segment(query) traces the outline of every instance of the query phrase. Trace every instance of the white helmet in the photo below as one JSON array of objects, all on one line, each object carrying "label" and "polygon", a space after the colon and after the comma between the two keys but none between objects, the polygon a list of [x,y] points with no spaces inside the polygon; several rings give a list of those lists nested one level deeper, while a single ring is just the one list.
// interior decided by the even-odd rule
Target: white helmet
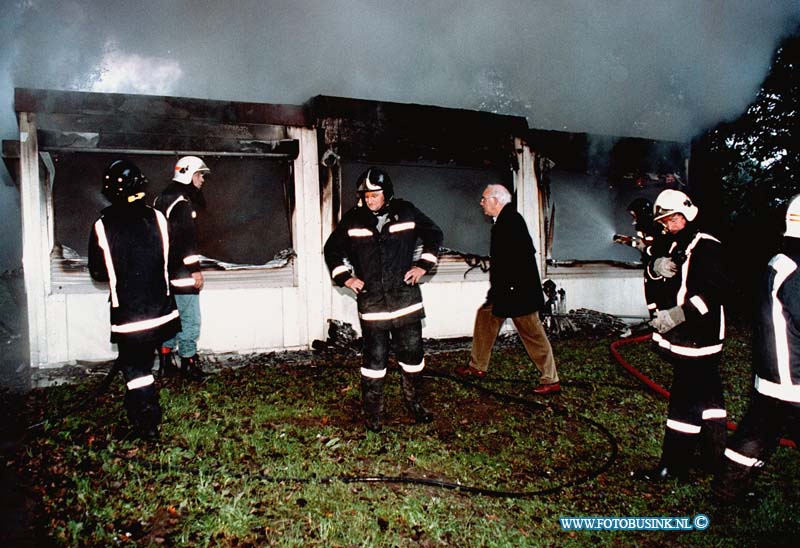
[{"label": "white helmet", "polygon": [[680,191],[671,189],[666,189],[659,194],[653,207],[654,222],[676,213],[680,213],[685,217],[688,222],[692,222],[696,217],[699,211],[688,196],[684,193]]},{"label": "white helmet", "polygon": [[785,237],[800,238],[800,195],[796,195],[791,200],[787,209],[786,216],[786,229],[784,233]]},{"label": "white helmet", "polygon": [[195,156],[186,156],[179,159],[175,166],[173,181],[176,181],[182,184],[191,184],[194,173],[199,172],[209,173],[210,170],[203,161],[203,160]]}]

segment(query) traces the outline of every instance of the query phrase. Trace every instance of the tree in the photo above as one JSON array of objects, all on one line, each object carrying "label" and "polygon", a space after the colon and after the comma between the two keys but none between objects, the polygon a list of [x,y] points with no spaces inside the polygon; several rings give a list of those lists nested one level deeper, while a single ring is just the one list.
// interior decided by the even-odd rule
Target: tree
[{"label": "tree", "polygon": [[719,198],[723,222],[722,233],[738,290],[747,292],[754,287],[755,278],[762,270],[767,260],[778,250],[784,227],[784,212],[789,199],[800,192],[800,155],[795,143],[800,135],[799,121],[800,109],[800,27],[776,49],[770,70],[755,100],[737,120],[717,126],[701,140],[705,143],[704,160],[714,163],[713,170],[721,183]]}]

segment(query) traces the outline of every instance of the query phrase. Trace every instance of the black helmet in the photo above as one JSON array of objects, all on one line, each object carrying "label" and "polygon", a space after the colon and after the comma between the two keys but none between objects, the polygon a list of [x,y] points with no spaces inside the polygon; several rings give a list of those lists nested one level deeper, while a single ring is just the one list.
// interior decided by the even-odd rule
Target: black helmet
[{"label": "black helmet", "polygon": [[652,221],[653,214],[652,211],[652,204],[648,199],[641,197],[636,198],[628,205],[627,210],[634,215],[637,222],[643,222]]},{"label": "black helmet", "polygon": [[102,193],[111,203],[123,203],[132,202],[144,196],[144,188],[148,182],[137,166],[126,160],[116,160],[107,167],[103,179]]},{"label": "black helmet", "polygon": [[357,193],[361,194],[372,191],[383,191],[385,200],[388,203],[393,196],[393,185],[389,176],[386,172],[375,167],[371,167],[359,176],[357,180]]}]

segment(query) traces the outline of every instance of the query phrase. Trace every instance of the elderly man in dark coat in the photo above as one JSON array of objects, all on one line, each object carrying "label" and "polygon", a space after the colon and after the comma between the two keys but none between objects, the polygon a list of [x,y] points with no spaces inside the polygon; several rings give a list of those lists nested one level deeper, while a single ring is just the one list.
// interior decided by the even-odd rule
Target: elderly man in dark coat
[{"label": "elderly man in dark coat", "polygon": [[552,349],[539,317],[539,312],[545,304],[536,258],[536,251],[524,219],[510,204],[512,195],[504,185],[492,184],[485,188],[481,200],[482,211],[494,220],[491,232],[490,255],[490,287],[486,301],[476,313],[470,362],[467,366],[457,367],[454,371],[460,376],[482,378],[486,376],[493,346],[500,329],[506,318],[511,318],[530,357],[540,371],[540,385],[532,391],[540,396],[560,392],[560,385]]}]

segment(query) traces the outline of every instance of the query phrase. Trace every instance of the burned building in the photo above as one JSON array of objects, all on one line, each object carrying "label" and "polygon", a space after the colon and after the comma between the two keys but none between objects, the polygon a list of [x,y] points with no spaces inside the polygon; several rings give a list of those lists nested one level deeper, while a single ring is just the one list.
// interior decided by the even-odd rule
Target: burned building
[{"label": "burned building", "polygon": [[82,360],[106,360],[115,354],[108,340],[107,288],[90,280],[86,267],[86,242],[91,225],[105,204],[99,192],[101,173],[113,158],[133,160],[148,177],[150,201],[170,181],[175,160],[184,154],[202,156],[213,172],[203,191],[208,205],[200,235],[206,279],[201,302],[203,321],[200,352],[246,352],[310,347],[315,339],[325,339],[328,318],[337,318],[358,325],[354,299],[349,293],[333,286],[322,258],[322,245],[343,213],[355,203],[354,180],[368,166],[381,166],[392,175],[397,195],[416,203],[443,228],[445,252],[422,288],[426,305],[425,337],[441,338],[471,335],[474,313],[488,289],[488,274],[463,260],[488,254],[489,228],[477,204],[484,185],[497,182],[510,188],[539,250],[540,271],[566,293],[569,308],[587,308],[619,315],[645,315],[640,269],[630,251],[611,244],[611,234],[628,228],[623,202],[632,195],[655,191],[662,184],[686,184],[688,152],[679,145],[608,138],[595,155],[586,153],[601,142],[589,136],[530,130],[525,118],[441,107],[317,96],[300,106],[119,94],[17,89],[14,97],[20,132],[19,142],[4,142],[4,155],[21,193],[24,277],[27,298],[31,366],[51,366]]}]

